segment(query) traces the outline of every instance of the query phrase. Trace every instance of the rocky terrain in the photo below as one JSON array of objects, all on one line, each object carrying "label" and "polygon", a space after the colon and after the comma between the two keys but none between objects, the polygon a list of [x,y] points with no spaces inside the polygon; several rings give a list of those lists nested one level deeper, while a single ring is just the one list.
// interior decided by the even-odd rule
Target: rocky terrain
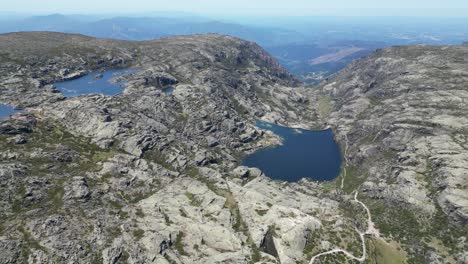
[{"label": "rocky terrain", "polygon": [[[462,46],[442,47],[417,46],[413,47],[395,47],[378,51],[370,56],[353,63],[322,86],[323,92],[328,95],[334,110],[326,117],[328,123],[335,128],[336,136],[347,146],[348,174],[343,180],[344,190],[348,192],[359,188],[365,196],[377,225],[386,237],[399,238],[402,244],[412,248],[407,252],[415,256],[410,262],[456,262],[463,263],[467,261],[468,181],[468,85],[468,49]],[[464,252],[462,257],[454,252]]]},{"label": "rocky terrain", "polygon": [[[79,35],[41,32],[0,35],[0,102],[26,110],[0,123],[0,263],[310,263],[353,263],[361,260],[372,263],[428,263],[462,263],[466,261],[467,171],[467,52],[467,47],[414,47],[385,49],[354,63],[317,89],[300,87],[299,82],[256,44],[221,35],[182,36],[142,42],[132,42],[90,38]],[[239,166],[242,157],[264,147],[278,144],[280,138],[253,125],[257,119],[304,128],[333,127],[345,153],[345,172],[333,183],[317,183],[306,180],[295,183],[273,181],[257,169]],[[126,80],[124,93],[115,96],[89,95],[66,98],[53,86],[53,82],[77,78],[90,72],[111,68],[134,68],[136,72],[120,77]],[[162,92],[166,87],[175,87],[172,95]],[[331,255],[317,255],[335,250]]]}]

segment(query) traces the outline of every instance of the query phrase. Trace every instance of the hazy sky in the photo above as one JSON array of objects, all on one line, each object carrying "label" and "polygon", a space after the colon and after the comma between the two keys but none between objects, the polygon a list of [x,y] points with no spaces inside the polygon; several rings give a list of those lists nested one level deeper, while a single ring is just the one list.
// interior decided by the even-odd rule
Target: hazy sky
[{"label": "hazy sky", "polygon": [[50,13],[86,13],[90,14],[103,13],[147,13],[153,11],[163,11],[167,10],[202,14],[261,15],[281,15],[286,16],[320,14],[345,15],[409,15],[422,16],[426,15],[449,16],[468,16],[468,0],[133,0],[129,1],[109,0],[77,0],[73,1],[61,0],[4,0],[0,7],[0,11],[11,11],[23,13],[41,14]]}]

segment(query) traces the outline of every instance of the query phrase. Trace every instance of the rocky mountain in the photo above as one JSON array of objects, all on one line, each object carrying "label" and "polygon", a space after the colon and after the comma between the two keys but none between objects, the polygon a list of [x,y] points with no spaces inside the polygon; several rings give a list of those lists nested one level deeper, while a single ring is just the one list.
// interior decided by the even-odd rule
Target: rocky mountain
[{"label": "rocky mountain", "polygon": [[[363,261],[374,263],[421,263],[434,262],[463,263],[467,259],[466,238],[466,109],[467,47],[399,47],[382,50],[352,64],[320,87],[306,88],[258,45],[231,37],[213,34],[171,37],[152,41],[132,42],[48,32],[0,34],[0,101],[25,110],[0,124],[0,263],[352,263]],[[345,164],[342,175],[334,182],[318,183],[304,179],[296,183],[273,181],[257,169],[239,166],[242,157],[257,150],[280,143],[278,136],[253,126],[256,119],[303,128],[333,127],[344,152]],[[66,98],[53,86],[54,82],[77,78],[93,71],[111,68],[134,68],[135,72],[118,78],[126,80],[124,93],[115,96],[88,95]],[[162,92],[166,87],[175,87],[172,95]]]},{"label": "rocky mountain", "polygon": [[[413,256],[411,263],[462,263],[466,261],[467,249],[466,241],[468,213],[468,133],[468,90],[466,84],[468,80],[468,48],[460,46],[441,47],[422,46],[396,47],[380,50],[368,57],[354,62],[321,87],[332,103],[333,109],[326,118],[328,123],[335,128],[336,134],[346,148],[347,175],[341,177],[345,191],[350,192],[358,187],[366,198],[366,202],[373,214],[375,222],[384,236],[398,238]],[[464,258],[457,258],[455,252],[464,252]]]},{"label": "rocky mountain", "polygon": [[[30,262],[35,263],[64,262],[128,262],[141,263],[245,261],[262,258],[259,248],[274,219],[284,219],[284,223],[278,223],[278,227],[288,231],[291,226],[298,230],[293,234],[284,232],[291,244],[277,254],[285,261],[302,257],[305,230],[318,227],[318,220],[302,212],[314,207],[308,195],[301,194],[302,203],[293,205],[297,198],[288,197],[289,193],[299,190],[281,188],[283,193],[276,192],[282,184],[273,182],[254,169],[236,168],[241,156],[278,141],[277,137],[253,126],[253,120],[262,117],[268,120],[293,123],[302,120],[299,111],[310,112],[307,99],[294,89],[287,88],[298,84],[297,80],[257,45],[234,38],[217,35],[184,36],[145,42],[129,42],[91,38],[79,35],[35,32],[0,35],[2,55],[1,102],[24,108],[25,112],[1,123],[2,160],[1,165],[1,246],[3,250],[0,259],[2,263]],[[125,93],[116,96],[90,95],[65,99],[50,83],[75,78],[94,70],[111,67],[136,67],[137,72],[127,77]],[[168,85],[175,86],[174,94],[168,95],[161,90]],[[241,202],[246,195],[260,196],[258,201]],[[271,212],[260,219],[257,211],[264,212],[272,206]],[[304,223],[293,226],[289,219],[296,219]],[[335,202],[320,207],[336,209]],[[266,193],[258,190],[274,188]],[[302,242],[293,241],[299,236]]]}]

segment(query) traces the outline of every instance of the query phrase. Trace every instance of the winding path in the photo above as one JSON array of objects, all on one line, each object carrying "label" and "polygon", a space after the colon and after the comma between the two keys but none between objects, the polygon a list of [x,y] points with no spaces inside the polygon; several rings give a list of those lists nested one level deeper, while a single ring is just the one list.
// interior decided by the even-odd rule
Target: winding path
[{"label": "winding path", "polygon": [[[313,264],[316,259],[322,256],[329,255],[337,253],[342,253],[348,257],[357,261],[362,262],[366,259],[366,252],[365,235],[371,235],[377,238],[380,238],[380,234],[378,230],[372,220],[372,217],[370,211],[366,205],[362,201],[358,200],[358,192],[356,189],[354,196],[354,201],[360,204],[366,211],[368,217],[367,222],[367,230],[364,232],[360,232],[356,227],[355,230],[359,235],[361,240],[362,246],[362,256],[358,257],[354,256],[353,254],[346,250],[339,248],[332,249],[332,250],[317,254],[312,257],[309,264]],[[345,133],[345,149],[344,154],[345,166],[341,183],[341,190],[344,186],[344,180],[346,176],[346,167],[348,163],[347,155],[348,145],[348,139]]]}]

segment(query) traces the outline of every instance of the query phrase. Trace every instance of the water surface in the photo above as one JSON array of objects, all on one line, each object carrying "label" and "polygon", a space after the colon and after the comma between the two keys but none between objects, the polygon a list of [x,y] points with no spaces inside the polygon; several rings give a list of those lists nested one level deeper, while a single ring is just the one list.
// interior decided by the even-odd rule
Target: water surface
[{"label": "water surface", "polygon": [[101,94],[113,96],[122,93],[124,89],[122,85],[124,81],[117,81],[118,77],[123,75],[128,74],[135,72],[134,70],[124,69],[111,69],[101,72],[98,71],[92,72],[80,78],[63,82],[59,82],[54,84],[65,96],[70,97],[89,94]]},{"label": "water surface", "polygon": [[5,119],[9,118],[9,116],[19,112],[22,110],[16,110],[12,107],[4,104],[0,104],[0,119]]},{"label": "water surface", "polygon": [[174,87],[171,86],[171,87],[164,88],[163,91],[165,94],[173,94],[174,90]]},{"label": "water surface", "polygon": [[330,181],[337,177],[340,173],[342,157],[339,146],[334,139],[332,129],[317,131],[290,128],[259,121],[255,125],[260,128],[269,130],[283,138],[283,145],[268,148],[260,150],[247,157],[243,160],[243,165],[251,167],[256,167],[262,170],[270,178],[292,182],[298,181],[302,178],[309,178],[316,181]]}]

